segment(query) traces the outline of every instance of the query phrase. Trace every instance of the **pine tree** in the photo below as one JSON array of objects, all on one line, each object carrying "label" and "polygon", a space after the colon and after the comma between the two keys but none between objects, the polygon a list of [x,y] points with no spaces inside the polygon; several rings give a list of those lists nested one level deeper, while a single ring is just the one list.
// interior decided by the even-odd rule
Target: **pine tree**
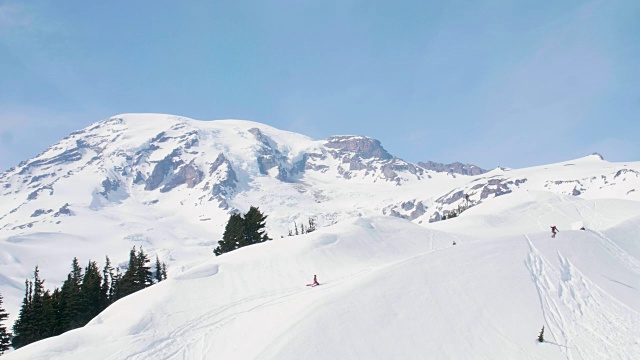
[{"label": "pine tree", "polygon": [[14,322],[13,329],[12,347],[17,349],[30,343],[32,338],[32,328],[33,324],[31,314],[31,301],[33,284],[28,278],[25,282],[25,293],[19,314],[18,319]]},{"label": "pine tree", "polygon": [[62,327],[64,314],[62,304],[62,294],[60,289],[56,287],[51,295],[50,302],[51,322],[50,330],[51,336],[55,336],[63,333],[66,330]]},{"label": "pine tree", "polygon": [[156,282],[160,282],[163,280],[162,273],[162,266],[159,259],[158,255],[156,255],[155,271],[154,275]]},{"label": "pine tree", "polygon": [[138,255],[138,271],[137,275],[140,286],[139,290],[154,284],[153,278],[153,274],[151,270],[151,267],[147,265],[151,262],[147,255],[143,250],[141,246]]},{"label": "pine tree", "polygon": [[260,212],[257,207],[251,206],[249,211],[245,215],[244,220],[244,224],[245,228],[244,231],[246,240],[245,241],[246,245],[250,245],[267,241],[271,240],[264,229],[267,216]]},{"label": "pine tree", "polygon": [[38,266],[36,266],[34,272],[34,281],[25,280],[25,297],[22,304],[19,316],[14,324],[13,329],[14,336],[12,340],[12,346],[16,349],[44,338],[47,334],[47,325],[51,323],[51,319],[48,318],[45,310],[45,301],[44,280],[40,279]]},{"label": "pine tree", "polygon": [[45,297],[44,280],[40,278],[39,269],[36,265],[34,272],[33,290],[31,302],[31,312],[33,321],[33,337],[31,343],[45,338],[47,333],[46,324],[49,320],[46,316],[45,305]]},{"label": "pine tree", "polygon": [[106,256],[104,269],[103,270],[103,282],[101,286],[101,297],[103,301],[102,309],[105,309],[112,301],[113,295],[112,291],[113,275],[114,277],[113,270],[110,260],[108,256]]},{"label": "pine tree", "polygon": [[139,272],[138,256],[134,245],[130,253],[128,268],[122,276],[119,286],[120,293],[119,298],[126,296],[139,290],[143,287],[140,283],[138,274]]},{"label": "pine tree", "polygon": [[78,260],[74,257],[72,264],[72,271],[68,275],[61,288],[61,298],[60,300],[62,313],[60,326],[63,330],[63,332],[80,327],[84,325],[82,321],[83,303],[81,294],[81,290],[83,279],[82,269],[79,264]]},{"label": "pine tree", "polygon": [[162,265],[162,269],[161,273],[162,275],[162,279],[165,280],[167,279],[167,270],[166,263],[163,262]]},{"label": "pine tree", "polygon": [[240,244],[244,244],[245,240],[244,235],[244,220],[241,215],[237,214],[232,214],[229,219],[225,228],[222,240],[218,241],[219,246],[214,249],[215,256],[218,256],[222,254],[227,252],[232,251],[240,247]]},{"label": "pine tree", "polygon": [[0,355],[2,355],[5,351],[9,349],[11,345],[12,335],[9,331],[8,333],[6,326],[2,323],[7,319],[9,315],[2,306],[3,302],[3,298],[0,293]]},{"label": "pine tree", "polygon": [[544,326],[543,326],[538,338],[539,343],[540,342],[544,342]]},{"label": "pine tree", "polygon": [[116,270],[116,274],[111,278],[111,282],[109,292],[109,300],[111,304],[124,296],[121,288],[122,282],[122,274],[119,267]]},{"label": "pine tree", "polygon": [[307,233],[308,233],[312,232],[316,230],[316,224],[314,220],[310,218],[308,221]]},{"label": "pine tree", "polygon": [[43,294],[41,302],[40,319],[38,323],[39,333],[39,338],[38,340],[47,338],[58,334],[60,333],[56,333],[57,329],[57,318],[56,314],[55,309],[56,308],[52,293],[48,290],[45,290]]},{"label": "pine tree", "polygon": [[83,326],[100,313],[104,308],[106,301],[103,295],[102,283],[103,279],[98,268],[96,261],[90,261],[85,269],[85,272],[82,280],[80,292],[80,317],[79,322],[80,326]]}]

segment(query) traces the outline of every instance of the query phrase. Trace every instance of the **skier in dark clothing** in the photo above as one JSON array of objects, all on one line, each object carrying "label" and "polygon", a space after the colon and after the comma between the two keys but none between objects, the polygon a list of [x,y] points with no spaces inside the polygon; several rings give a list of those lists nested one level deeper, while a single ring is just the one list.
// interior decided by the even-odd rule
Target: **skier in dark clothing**
[{"label": "skier in dark clothing", "polygon": [[556,233],[559,232],[559,231],[555,225],[553,226],[551,226],[552,236],[553,237],[555,237]]}]

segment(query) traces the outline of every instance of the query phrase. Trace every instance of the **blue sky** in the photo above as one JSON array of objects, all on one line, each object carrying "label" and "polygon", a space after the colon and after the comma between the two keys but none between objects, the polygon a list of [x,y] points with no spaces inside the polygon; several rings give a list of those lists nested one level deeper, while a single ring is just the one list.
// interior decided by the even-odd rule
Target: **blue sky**
[{"label": "blue sky", "polygon": [[640,161],[640,1],[329,1],[114,1],[102,2],[38,0],[22,1],[0,0],[0,171],[36,155],[71,132],[113,115],[131,112],[171,113],[202,120],[234,118],[253,120],[320,139],[339,134],[360,134],[379,139],[389,152],[408,161],[469,162],[489,169],[496,166],[523,167],[578,158],[596,151],[611,161]]}]

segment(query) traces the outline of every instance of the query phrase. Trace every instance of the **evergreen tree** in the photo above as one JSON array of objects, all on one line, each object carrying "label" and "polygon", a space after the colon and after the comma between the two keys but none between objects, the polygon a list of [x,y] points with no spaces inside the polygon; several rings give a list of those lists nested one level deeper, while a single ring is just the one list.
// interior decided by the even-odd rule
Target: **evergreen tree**
[{"label": "evergreen tree", "polygon": [[8,350],[11,344],[12,336],[10,332],[8,332],[6,326],[2,323],[8,318],[8,314],[2,306],[3,302],[3,298],[0,293],[0,356],[7,350]]},{"label": "evergreen tree", "polygon": [[109,297],[110,304],[121,298],[124,296],[121,288],[122,280],[122,274],[120,271],[120,267],[116,268],[116,274],[111,278],[111,282],[109,292],[110,296]]},{"label": "evergreen tree", "polygon": [[66,330],[62,327],[64,314],[62,306],[62,297],[61,290],[57,286],[51,294],[48,307],[48,311],[50,312],[51,323],[50,328],[50,336],[55,336],[61,334]]},{"label": "evergreen tree", "polygon": [[134,245],[130,253],[128,268],[122,276],[119,286],[120,293],[119,298],[121,298],[137,291],[143,288],[138,276],[139,272],[138,256]]},{"label": "evergreen tree", "polygon": [[25,293],[19,314],[18,319],[14,322],[13,329],[12,347],[17,349],[30,343],[32,338],[32,328],[33,324],[31,314],[31,299],[33,283],[27,279],[25,282]]},{"label": "evergreen tree", "polygon": [[167,279],[167,270],[166,263],[163,262],[162,265],[162,272],[161,270],[162,275],[162,279],[165,280]]},{"label": "evergreen tree", "polygon": [[138,265],[138,271],[137,275],[140,286],[139,290],[154,284],[153,278],[153,274],[149,265],[150,261],[147,254],[143,250],[141,246],[138,255],[137,263]]},{"label": "evergreen tree", "polygon": [[314,220],[310,218],[308,221],[307,233],[308,233],[312,232],[316,230],[316,224]]},{"label": "evergreen tree", "polygon": [[108,256],[106,256],[104,269],[103,270],[103,277],[102,275],[103,282],[101,286],[101,297],[103,301],[102,308],[103,310],[112,302],[113,294],[112,290],[113,276],[114,276],[113,271],[110,260]]},{"label": "evergreen tree", "polygon": [[90,261],[85,269],[85,272],[82,280],[79,303],[80,307],[79,314],[80,312],[79,325],[83,326],[102,311],[106,302],[106,300],[103,294],[102,281],[103,280],[96,262],[94,261]]},{"label": "evergreen tree", "polygon": [[154,276],[157,283],[163,280],[162,273],[162,266],[159,259],[158,255],[156,255],[155,272]]},{"label": "evergreen tree", "polygon": [[539,343],[540,342],[544,342],[544,326],[543,326],[538,338]]},{"label": "evergreen tree", "polygon": [[18,318],[14,324],[13,329],[14,336],[12,340],[12,346],[16,349],[44,338],[47,333],[47,326],[50,322],[46,315],[45,308],[45,301],[44,280],[40,279],[38,266],[36,266],[34,272],[34,281],[25,280],[25,295]]},{"label": "evergreen tree", "polygon": [[222,254],[227,252],[232,251],[240,247],[240,244],[245,244],[244,233],[244,220],[241,215],[237,214],[232,214],[229,219],[226,226],[224,231],[222,240],[218,241],[219,246],[214,249],[215,256],[218,256]]},{"label": "evergreen tree", "polygon": [[150,261],[147,255],[141,247],[137,253],[134,245],[130,253],[129,266],[119,282],[120,298],[143,289],[148,286],[153,285],[153,274],[148,265]]},{"label": "evergreen tree", "polygon": [[38,321],[39,335],[38,340],[44,339],[59,334],[57,331],[57,319],[55,311],[55,304],[52,293],[48,290],[45,290],[42,296],[41,303],[40,314],[40,320]]},{"label": "evergreen tree", "polygon": [[244,227],[245,241],[246,245],[250,245],[267,241],[271,240],[264,229],[267,216],[261,213],[257,207],[251,206],[249,211],[245,214],[244,221]]},{"label": "evergreen tree", "polygon": [[45,307],[45,297],[44,280],[40,278],[38,265],[36,266],[34,272],[33,291],[31,301],[31,314],[33,322],[32,342],[40,340],[46,337],[47,330],[46,327],[47,322]]},{"label": "evergreen tree", "polygon": [[64,332],[73,329],[83,326],[82,320],[83,304],[81,290],[83,279],[82,269],[79,264],[78,260],[74,257],[72,264],[72,271],[68,274],[67,279],[62,283],[60,303],[62,313],[60,325]]}]

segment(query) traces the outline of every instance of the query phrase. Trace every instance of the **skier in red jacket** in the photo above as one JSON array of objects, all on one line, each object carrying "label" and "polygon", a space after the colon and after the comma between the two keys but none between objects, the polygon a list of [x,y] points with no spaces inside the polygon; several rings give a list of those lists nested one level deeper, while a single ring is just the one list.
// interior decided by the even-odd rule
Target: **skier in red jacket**
[{"label": "skier in red jacket", "polygon": [[555,237],[556,233],[559,232],[559,231],[555,225],[553,225],[552,227],[551,225],[552,236]]},{"label": "skier in red jacket", "polygon": [[309,284],[306,285],[309,286],[315,286],[319,285],[318,280],[317,282],[317,277],[318,276],[314,275],[313,283]]}]

